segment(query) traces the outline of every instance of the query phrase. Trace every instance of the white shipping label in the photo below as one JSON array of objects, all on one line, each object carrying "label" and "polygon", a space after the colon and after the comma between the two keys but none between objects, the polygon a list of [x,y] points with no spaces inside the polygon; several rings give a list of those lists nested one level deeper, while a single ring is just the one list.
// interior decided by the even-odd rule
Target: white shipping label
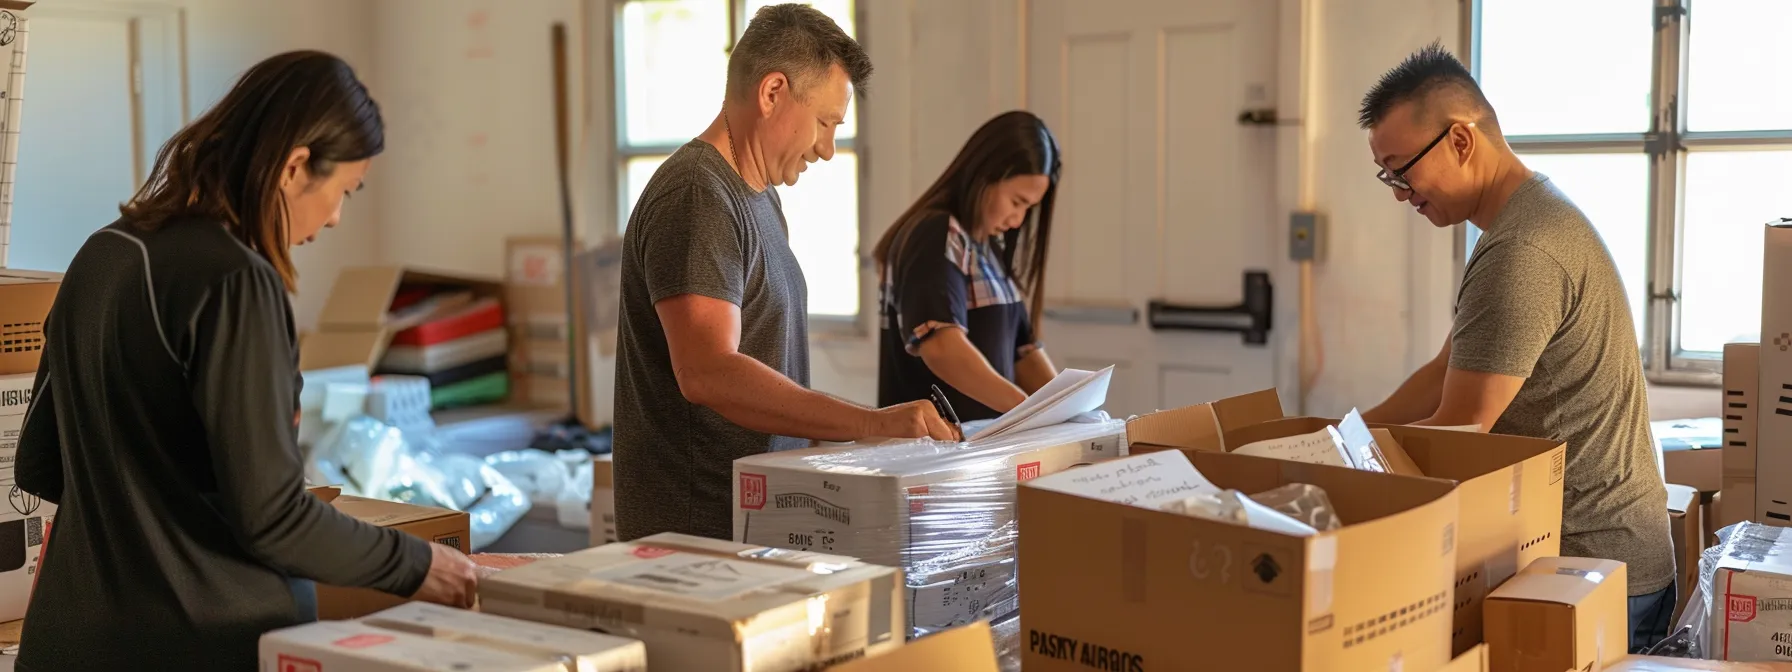
[{"label": "white shipping label", "polygon": [[995,563],[965,569],[957,573],[936,575],[937,580],[927,585],[910,587],[912,622],[916,627],[933,628],[949,627],[998,616],[1009,609],[1005,606],[1014,596],[1014,563]]},{"label": "white shipping label", "polygon": [[804,570],[697,554],[672,552],[664,556],[625,564],[592,573],[590,578],[618,584],[675,594],[693,599],[712,602],[726,601],[752,591],[768,588],[804,578],[809,574]]}]

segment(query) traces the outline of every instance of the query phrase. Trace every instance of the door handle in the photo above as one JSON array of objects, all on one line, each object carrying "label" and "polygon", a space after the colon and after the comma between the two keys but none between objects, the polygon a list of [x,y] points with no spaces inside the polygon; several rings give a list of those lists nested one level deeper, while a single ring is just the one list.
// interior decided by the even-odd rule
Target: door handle
[{"label": "door handle", "polygon": [[1238,305],[1224,307],[1179,305],[1160,300],[1152,300],[1149,305],[1149,326],[1154,330],[1187,330],[1237,332],[1242,334],[1245,343],[1251,345],[1266,345],[1273,312],[1273,289],[1267,271],[1247,271],[1244,275],[1244,300]]}]

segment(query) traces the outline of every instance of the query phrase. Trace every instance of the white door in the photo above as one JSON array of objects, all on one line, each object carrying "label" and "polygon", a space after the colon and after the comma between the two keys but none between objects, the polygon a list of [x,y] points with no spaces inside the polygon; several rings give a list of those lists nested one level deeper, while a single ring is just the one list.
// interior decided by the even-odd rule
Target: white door
[{"label": "white door", "polygon": [[1247,345],[1240,333],[1153,329],[1147,308],[1153,300],[1179,306],[1228,306],[1242,303],[1245,272],[1272,268],[1276,227],[1284,225],[1275,210],[1274,127],[1240,124],[1240,112],[1274,104],[1277,3],[1260,0],[1133,0],[1099,3],[1082,0],[1037,0],[1030,16],[1030,107],[1047,121],[1059,138],[1065,162],[1048,265],[1047,314],[1042,337],[1058,365],[1078,368],[1117,367],[1106,410],[1118,417],[1195,403],[1275,386],[1274,355],[1270,345]]}]

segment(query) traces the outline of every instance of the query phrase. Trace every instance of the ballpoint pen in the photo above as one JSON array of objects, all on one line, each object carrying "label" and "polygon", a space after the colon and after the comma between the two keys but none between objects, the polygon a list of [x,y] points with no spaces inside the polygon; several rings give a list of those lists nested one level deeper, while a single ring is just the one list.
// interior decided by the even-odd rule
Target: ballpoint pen
[{"label": "ballpoint pen", "polygon": [[942,418],[950,424],[955,431],[959,441],[965,440],[965,435],[959,419],[942,390],[936,385],[932,385],[930,396],[934,406]]}]

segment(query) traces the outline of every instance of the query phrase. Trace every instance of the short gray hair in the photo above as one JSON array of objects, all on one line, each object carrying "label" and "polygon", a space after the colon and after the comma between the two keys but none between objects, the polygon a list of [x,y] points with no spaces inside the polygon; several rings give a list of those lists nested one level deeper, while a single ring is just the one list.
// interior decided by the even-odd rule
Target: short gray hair
[{"label": "short gray hair", "polygon": [[827,15],[805,4],[789,3],[763,7],[757,12],[730,54],[726,86],[729,99],[748,96],[768,74],[782,73],[791,80],[793,89],[799,97],[809,85],[832,66],[839,65],[845,71],[855,91],[863,95],[873,68],[868,54]]}]

